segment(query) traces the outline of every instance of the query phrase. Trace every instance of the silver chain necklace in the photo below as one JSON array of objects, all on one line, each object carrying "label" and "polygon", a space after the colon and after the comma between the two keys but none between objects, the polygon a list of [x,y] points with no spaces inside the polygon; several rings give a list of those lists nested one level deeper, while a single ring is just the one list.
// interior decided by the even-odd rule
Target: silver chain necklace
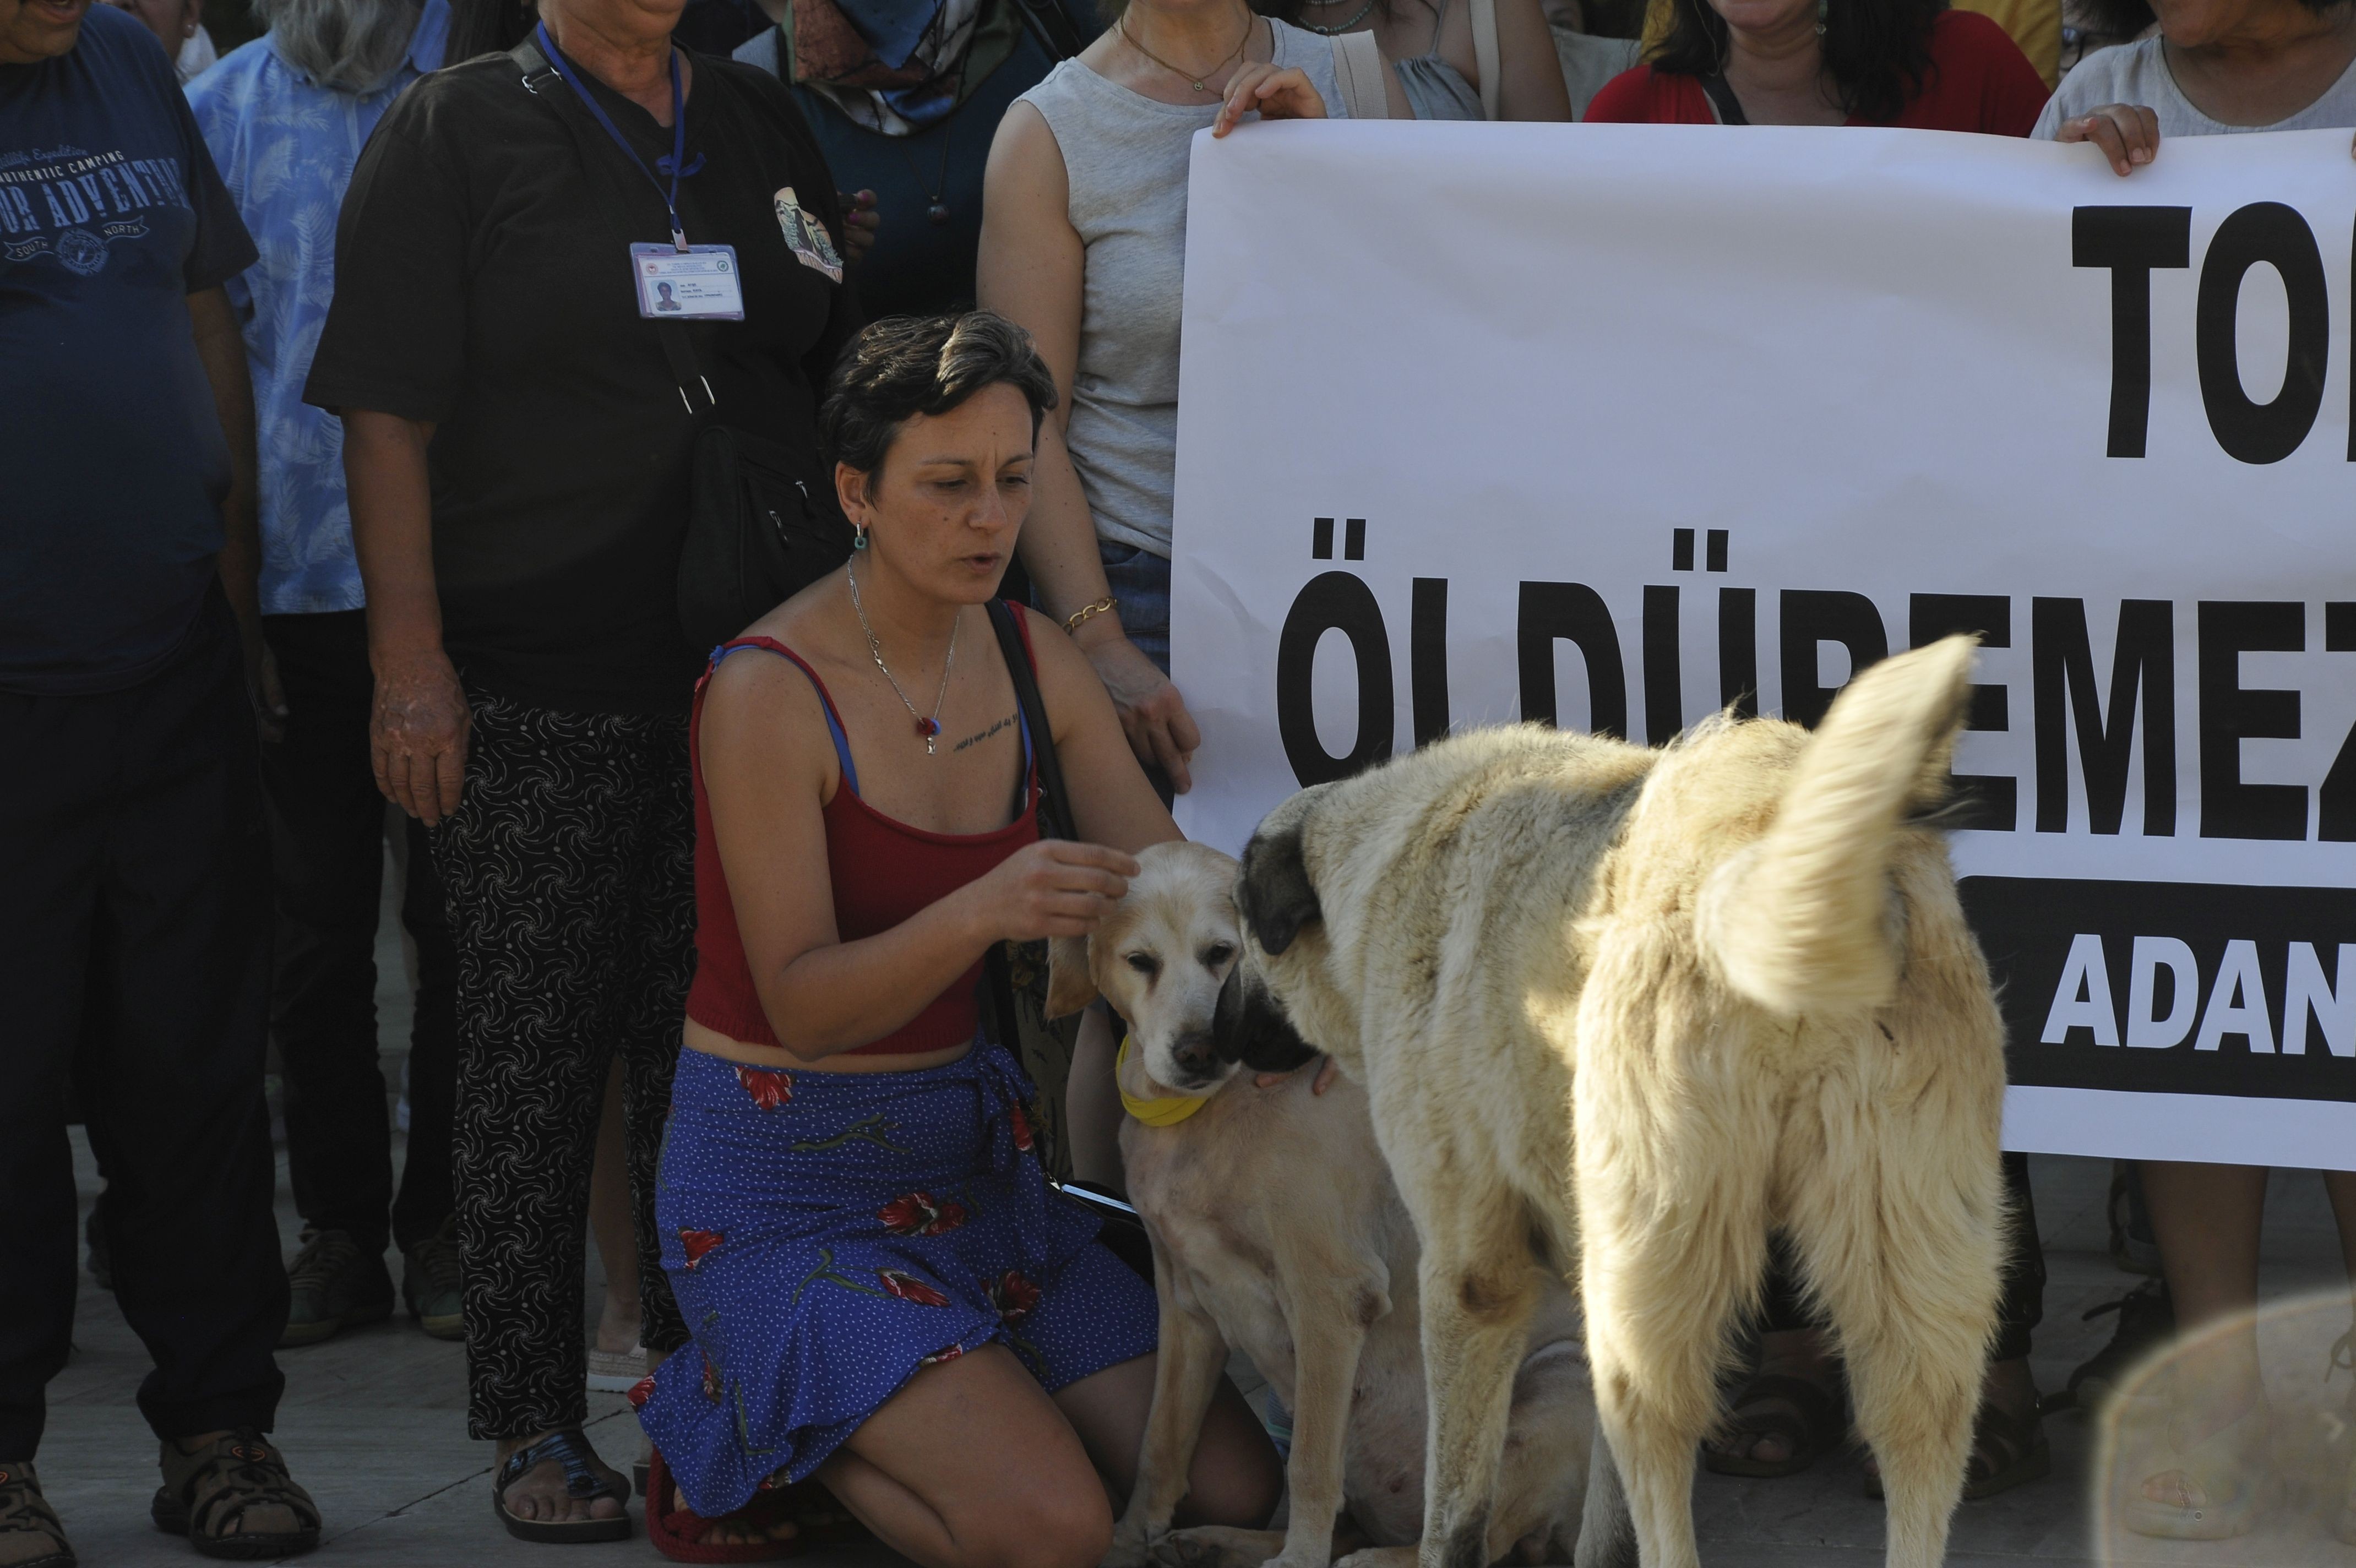
[{"label": "silver chain necklace", "polygon": [[846,566],[846,576],[855,613],[865,635],[873,660],[916,721],[917,733],[924,737],[927,756],[936,755],[936,741],[941,731],[938,716],[944,702],[953,664],[956,639],[962,610],[953,621],[940,686],[932,717],[927,718],[917,710],[884,661],[875,635],[864,613],[854,572]]},{"label": "silver chain necklace", "polygon": [[[1366,0],[1358,11],[1345,21],[1334,26],[1327,26],[1303,20],[1297,24],[1307,30],[1323,37],[1332,37],[1348,32],[1365,19],[1374,8],[1375,0]],[[1348,0],[1307,0],[1308,4],[1322,6],[1345,5]]]}]

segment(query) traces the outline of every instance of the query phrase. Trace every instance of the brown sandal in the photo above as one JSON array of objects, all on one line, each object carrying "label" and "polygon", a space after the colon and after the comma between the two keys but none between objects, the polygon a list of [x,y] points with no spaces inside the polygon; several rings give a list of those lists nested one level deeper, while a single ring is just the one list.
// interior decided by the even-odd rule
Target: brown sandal
[{"label": "brown sandal", "polygon": [[[176,1441],[163,1443],[160,1461],[164,1480],[151,1504],[151,1517],[159,1531],[186,1537],[199,1554],[224,1559],[282,1557],[309,1551],[319,1544],[321,1516],[308,1492],[292,1481],[282,1455],[254,1428],[239,1428],[192,1453],[184,1453]],[[247,1515],[267,1509],[284,1509],[294,1528],[267,1531],[247,1528]]]},{"label": "brown sandal", "polygon": [[70,1568],[79,1562],[55,1511],[47,1502],[30,1461],[23,1462],[0,1462],[0,1538],[27,1534],[45,1537],[56,1549],[42,1555],[11,1562],[8,1568]]}]

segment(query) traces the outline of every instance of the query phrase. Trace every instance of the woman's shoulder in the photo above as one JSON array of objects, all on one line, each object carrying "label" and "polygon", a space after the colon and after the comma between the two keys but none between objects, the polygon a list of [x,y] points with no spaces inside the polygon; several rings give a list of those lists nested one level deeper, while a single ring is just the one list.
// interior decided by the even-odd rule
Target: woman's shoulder
[{"label": "woman's shoulder", "polygon": [[1590,101],[1582,119],[1585,123],[1693,123],[1689,107],[1685,101],[1688,95],[1698,96],[1698,86],[1690,76],[1659,71],[1648,63],[1640,63],[1611,79]]},{"label": "woman's shoulder", "polygon": [[1932,59],[1942,69],[1981,70],[2009,68],[2015,60],[2033,73],[2034,69],[2008,32],[1990,16],[1952,5],[1935,14],[1932,21],[1929,49]]},{"label": "woman's shoulder", "polygon": [[1922,108],[1900,123],[1934,128],[2023,137],[2030,135],[2050,96],[2043,80],[2008,32],[1992,17],[1972,11],[1949,7],[1933,17],[1929,48],[1932,73],[1926,80]]}]

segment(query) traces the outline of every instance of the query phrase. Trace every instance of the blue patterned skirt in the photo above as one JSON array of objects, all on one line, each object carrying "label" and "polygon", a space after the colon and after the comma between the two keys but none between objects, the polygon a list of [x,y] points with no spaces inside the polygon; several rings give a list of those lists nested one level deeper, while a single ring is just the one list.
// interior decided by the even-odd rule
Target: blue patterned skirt
[{"label": "blue patterned skirt", "polygon": [[1158,1312],[1152,1289],[1095,1241],[1099,1221],[1048,1187],[1033,1148],[1032,1085],[1006,1052],[984,1040],[958,1062],[923,1071],[863,1074],[798,1072],[739,1065],[689,1048],[680,1053],[659,1169],[656,1211],[665,1267],[693,1339],[657,1372],[638,1414],[692,1509],[709,1519],[741,1508],[773,1473],[801,1481],[923,1367],[993,1341],[1010,1346],[1049,1392],[1155,1349]]}]

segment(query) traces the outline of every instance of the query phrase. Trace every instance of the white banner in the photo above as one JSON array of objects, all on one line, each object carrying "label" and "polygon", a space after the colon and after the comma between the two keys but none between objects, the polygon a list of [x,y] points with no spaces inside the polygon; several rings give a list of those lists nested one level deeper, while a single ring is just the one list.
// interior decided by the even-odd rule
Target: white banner
[{"label": "white banner", "polygon": [[1461,726],[1537,718],[1657,741],[1730,700],[1812,721],[1858,665],[1960,627],[1987,633],[1973,721],[1955,762],[1979,825],[1954,837],[1966,901],[2001,980],[2012,1034],[2008,1147],[2051,1152],[2356,1167],[2356,432],[2351,421],[2356,171],[2346,132],[2169,141],[2156,164],[2122,181],[2090,150],[1963,134],[1848,129],[1305,123],[1264,125],[1194,147],[1186,275],[1173,620],[1175,675],[1205,733],[1179,819],[1189,834],[1233,850],[1284,795]]}]

